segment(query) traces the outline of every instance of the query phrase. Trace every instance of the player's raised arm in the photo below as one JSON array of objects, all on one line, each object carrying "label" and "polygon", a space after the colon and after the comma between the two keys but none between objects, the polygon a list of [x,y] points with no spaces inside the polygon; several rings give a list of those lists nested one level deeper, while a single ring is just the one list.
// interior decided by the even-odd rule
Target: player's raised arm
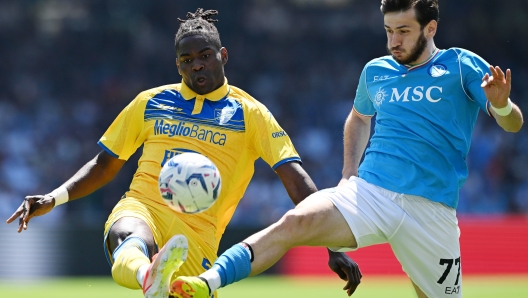
[{"label": "player's raised arm", "polygon": [[512,132],[518,132],[523,124],[523,119],[522,114],[518,106],[511,102],[509,97],[511,88],[511,70],[507,69],[505,74],[499,66],[490,66],[490,71],[491,75],[487,74],[483,77],[481,87],[482,87],[491,106],[490,111],[496,120],[496,121],[505,131]]},{"label": "player's raised arm", "polygon": [[26,229],[31,217],[43,215],[51,211],[54,207],[63,203],[83,197],[93,192],[107,183],[112,180],[122,167],[125,161],[114,157],[104,151],[102,151],[86,164],[64,184],[49,194],[26,196],[21,205],[7,221],[8,224],[12,222],[18,217],[19,221],[18,233]]}]

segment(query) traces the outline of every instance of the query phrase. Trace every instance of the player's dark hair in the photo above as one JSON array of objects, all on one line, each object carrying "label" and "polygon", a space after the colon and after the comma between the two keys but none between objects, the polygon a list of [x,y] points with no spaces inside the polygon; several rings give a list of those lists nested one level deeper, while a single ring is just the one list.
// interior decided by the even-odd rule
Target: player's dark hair
[{"label": "player's dark hair", "polygon": [[222,48],[219,34],[214,22],[217,22],[219,20],[212,19],[212,16],[217,15],[219,11],[213,10],[208,10],[204,11],[202,8],[198,8],[195,13],[188,12],[186,16],[188,18],[185,20],[178,18],[178,21],[181,23],[175,37],[175,49],[177,50],[178,45],[181,40],[182,39],[189,36],[198,35],[204,36],[210,43],[218,47],[218,49]]},{"label": "player's dark hair", "polygon": [[383,15],[390,12],[403,12],[413,8],[415,12],[417,21],[423,29],[431,20],[439,21],[439,9],[438,0],[382,0],[380,9]]}]

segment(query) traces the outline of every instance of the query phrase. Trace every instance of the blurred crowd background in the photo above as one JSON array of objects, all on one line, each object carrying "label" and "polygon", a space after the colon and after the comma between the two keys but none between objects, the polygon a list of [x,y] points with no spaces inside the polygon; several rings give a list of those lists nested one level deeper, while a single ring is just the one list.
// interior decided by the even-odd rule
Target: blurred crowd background
[{"label": "blurred crowd background", "polygon": [[[60,185],[100,151],[97,141],[121,110],[142,90],[181,81],[175,66],[174,36],[179,26],[178,19],[199,7],[218,10],[217,23],[222,42],[229,52],[229,61],[225,68],[229,83],[245,90],[267,106],[290,136],[303,160],[303,165],[320,189],[337,185],[341,176],[343,123],[351,109],[361,69],[369,60],[386,54],[386,39],[378,0],[236,0],[198,1],[169,0],[159,1],[127,0],[0,0],[0,218],[7,219],[18,206],[25,195],[47,193]],[[487,0],[440,0],[441,19],[435,45],[441,48],[462,47],[477,53],[492,64],[511,69],[513,74],[512,100],[528,115],[528,30],[528,2],[524,0],[495,1]],[[458,215],[528,214],[528,131],[525,127],[517,134],[504,133],[486,114],[481,113],[475,128],[469,159],[470,175],[461,193]],[[260,228],[274,222],[292,205],[279,179],[266,163],[257,160],[255,176],[229,226]],[[126,190],[137,165],[139,151],[126,164],[115,180],[88,197],[68,204],[33,222],[40,225],[75,224],[101,227],[112,208]]]}]

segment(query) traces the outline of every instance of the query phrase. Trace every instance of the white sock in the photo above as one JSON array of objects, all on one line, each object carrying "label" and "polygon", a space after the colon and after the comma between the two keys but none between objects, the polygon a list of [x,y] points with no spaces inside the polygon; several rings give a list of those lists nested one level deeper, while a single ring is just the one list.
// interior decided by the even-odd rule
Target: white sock
[{"label": "white sock", "polygon": [[210,269],[199,275],[201,277],[208,281],[207,282],[211,292],[212,293],[218,289],[221,285],[221,278],[217,271],[213,269]]},{"label": "white sock", "polygon": [[150,265],[151,264],[143,264],[138,270],[136,276],[136,278],[140,286],[143,287],[143,282],[145,278],[147,272]]}]

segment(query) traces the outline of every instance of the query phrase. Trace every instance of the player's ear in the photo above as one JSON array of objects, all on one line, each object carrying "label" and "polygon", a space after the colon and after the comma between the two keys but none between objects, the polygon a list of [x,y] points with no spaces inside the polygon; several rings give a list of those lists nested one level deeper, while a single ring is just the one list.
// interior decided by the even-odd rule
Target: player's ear
[{"label": "player's ear", "polygon": [[426,36],[430,38],[434,37],[436,33],[438,24],[436,20],[432,20],[426,25],[425,32]]},{"label": "player's ear", "polygon": [[176,64],[178,71],[179,74],[181,75],[179,62],[178,59],[175,59]]},{"label": "player's ear", "polygon": [[228,53],[226,48],[224,47],[223,46],[220,50],[222,63],[224,65],[227,63],[228,59]]}]

